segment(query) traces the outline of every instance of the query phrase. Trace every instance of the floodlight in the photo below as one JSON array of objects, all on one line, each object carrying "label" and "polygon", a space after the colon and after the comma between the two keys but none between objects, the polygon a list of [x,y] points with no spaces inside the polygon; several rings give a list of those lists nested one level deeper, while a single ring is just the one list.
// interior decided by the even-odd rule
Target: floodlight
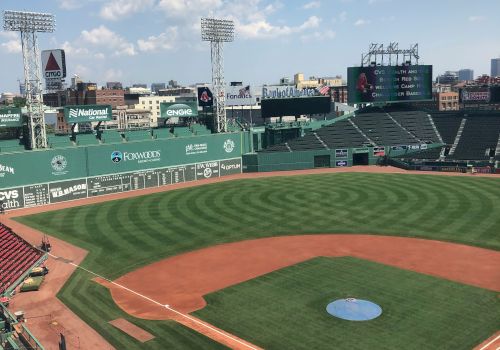
[{"label": "floodlight", "polygon": [[215,110],[216,126],[217,132],[223,132],[227,131],[227,122],[226,117],[225,104],[223,60],[223,42],[234,42],[234,22],[229,20],[210,18],[201,18],[201,33],[202,41],[209,41],[211,45],[212,82],[213,88],[213,94],[215,98]]}]

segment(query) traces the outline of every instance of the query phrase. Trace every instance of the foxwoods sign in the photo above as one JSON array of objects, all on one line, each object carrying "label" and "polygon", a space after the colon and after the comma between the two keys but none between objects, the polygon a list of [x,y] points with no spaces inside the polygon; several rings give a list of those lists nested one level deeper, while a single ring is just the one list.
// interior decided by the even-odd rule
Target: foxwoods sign
[{"label": "foxwoods sign", "polygon": [[300,97],[319,96],[318,90],[311,88],[298,89],[294,86],[264,86],[262,89],[262,99],[271,98],[287,98]]}]

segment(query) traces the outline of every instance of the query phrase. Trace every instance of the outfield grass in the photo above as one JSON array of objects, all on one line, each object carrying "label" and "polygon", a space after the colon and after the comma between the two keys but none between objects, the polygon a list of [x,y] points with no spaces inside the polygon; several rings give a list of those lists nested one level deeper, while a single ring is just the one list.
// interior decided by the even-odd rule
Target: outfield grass
[{"label": "outfield grass", "polygon": [[[279,235],[318,233],[364,233],[419,237],[457,242],[500,250],[500,179],[413,175],[348,173],[327,174],[232,181],[79,207],[18,218],[16,220],[88,250],[89,254],[81,265],[109,278],[116,278],[137,268],[169,256],[219,243]],[[85,273],[77,272],[68,281],[58,297],[119,349],[149,349],[147,345],[137,345],[118,331],[107,330],[103,324],[112,319],[105,315],[117,313],[117,307],[106,299],[105,290],[96,286]],[[92,302],[80,300],[85,295],[92,296]],[[205,348],[204,340],[200,339],[199,348]],[[173,327],[168,322],[161,327]]]},{"label": "outfield grass", "polygon": [[[316,258],[210,294],[206,298],[208,306],[195,315],[265,349],[408,349],[469,350],[500,328],[500,304],[495,292],[456,283],[355,258],[340,258]],[[372,301],[380,305],[384,311],[380,317],[372,321],[356,322],[342,320],[329,315],[325,310],[329,302],[346,297],[355,297]]]}]

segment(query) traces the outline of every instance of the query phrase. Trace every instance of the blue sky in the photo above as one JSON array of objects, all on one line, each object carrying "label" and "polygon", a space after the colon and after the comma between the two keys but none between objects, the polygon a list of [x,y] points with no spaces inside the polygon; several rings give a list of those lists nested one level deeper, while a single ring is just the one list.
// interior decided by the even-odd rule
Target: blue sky
[{"label": "blue sky", "polygon": [[[225,46],[225,69],[226,81],[242,81],[253,84],[274,83],[284,76],[292,77],[295,72],[302,72],[307,76],[346,76],[346,66],[359,65],[361,53],[366,50],[371,42],[386,43],[397,40],[402,48],[418,41],[420,48],[421,63],[434,65],[434,74],[462,68],[472,68],[476,76],[490,71],[490,58],[500,57],[500,0],[429,0],[411,1],[389,0],[290,0],[76,0],[1,0],[0,10],[19,10],[54,13],[56,17],[57,29],[54,33],[43,33],[39,35],[40,50],[62,48],[66,50],[68,77],[78,73],[84,80],[103,84],[107,81],[121,81],[125,84],[163,82],[173,79],[185,84],[210,81],[210,55],[209,44],[200,40],[199,19],[203,16],[218,16],[233,19],[236,25],[236,41]],[[17,79],[23,77],[22,58],[18,34],[0,31],[0,92],[18,92]]]}]

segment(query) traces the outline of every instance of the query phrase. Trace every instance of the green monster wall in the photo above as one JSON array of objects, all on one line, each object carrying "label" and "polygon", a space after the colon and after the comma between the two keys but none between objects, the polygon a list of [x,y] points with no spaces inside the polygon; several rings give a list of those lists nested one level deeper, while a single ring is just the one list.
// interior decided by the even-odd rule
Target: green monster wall
[{"label": "green monster wall", "polygon": [[116,144],[35,151],[6,154],[0,154],[0,204],[4,209],[9,210],[132,190],[161,186],[204,178],[218,177],[241,172],[241,154],[248,152],[250,147],[248,135],[241,133],[230,133],[193,137],[186,137],[164,140],[148,140]]}]

